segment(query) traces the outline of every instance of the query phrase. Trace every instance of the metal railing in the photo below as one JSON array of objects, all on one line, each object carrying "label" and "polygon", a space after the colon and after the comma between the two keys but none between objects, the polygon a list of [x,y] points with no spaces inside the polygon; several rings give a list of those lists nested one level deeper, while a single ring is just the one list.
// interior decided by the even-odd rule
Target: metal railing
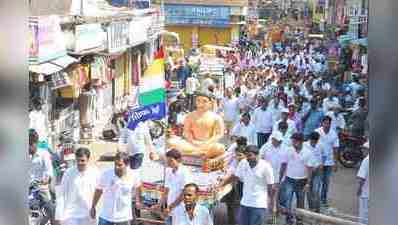
[{"label": "metal railing", "polygon": [[349,217],[344,216],[346,218],[341,218],[342,216],[333,216],[316,213],[303,209],[295,209],[294,208],[293,213],[296,219],[300,219],[302,225],[365,225],[356,221],[359,219],[353,217],[347,218]]}]

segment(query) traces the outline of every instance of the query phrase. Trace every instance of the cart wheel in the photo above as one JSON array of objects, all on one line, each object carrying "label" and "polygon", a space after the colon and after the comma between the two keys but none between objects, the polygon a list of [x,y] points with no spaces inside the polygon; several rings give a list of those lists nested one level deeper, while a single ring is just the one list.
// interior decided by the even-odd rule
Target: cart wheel
[{"label": "cart wheel", "polygon": [[214,224],[221,225],[227,225],[228,223],[227,207],[225,203],[220,203],[216,205],[214,209]]}]

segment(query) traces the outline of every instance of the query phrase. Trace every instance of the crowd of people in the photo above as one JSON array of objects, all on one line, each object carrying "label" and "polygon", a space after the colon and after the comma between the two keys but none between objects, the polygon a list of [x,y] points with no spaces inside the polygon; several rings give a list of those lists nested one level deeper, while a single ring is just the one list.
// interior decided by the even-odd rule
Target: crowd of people
[{"label": "crowd of people", "polygon": [[[275,209],[271,211],[275,216],[282,212],[287,213],[287,224],[292,223],[292,216],[288,213],[292,206],[292,200],[295,195],[298,208],[304,208],[307,197],[309,209],[319,213],[323,207],[329,207],[330,203],[329,191],[332,187],[331,178],[338,169],[338,151],[342,147],[339,140],[339,132],[347,132],[356,137],[368,137],[367,114],[367,91],[366,76],[362,74],[354,74],[350,77],[343,76],[328,66],[328,46],[324,42],[305,39],[300,41],[287,42],[267,48],[260,47],[254,43],[238,46],[240,50],[228,52],[224,56],[229,70],[236,74],[235,85],[226,88],[223,96],[219,91],[219,83],[208,74],[204,76],[200,87],[197,87],[198,75],[186,73],[187,79],[180,79],[180,87],[189,88],[189,96],[196,90],[209,95],[214,103],[212,110],[223,116],[227,141],[230,145],[227,151],[240,158],[244,152],[246,160],[240,163],[234,162],[228,177],[221,182],[221,186],[236,180],[244,183],[234,187],[243,190],[235,190],[232,197],[228,195],[228,201],[240,201],[240,213],[230,204],[229,224],[262,224],[267,213],[258,209]],[[367,158],[363,162],[358,176],[361,184],[358,193],[360,203],[359,216],[362,222],[367,223],[366,215],[368,197]],[[175,112],[175,118],[184,118],[191,107],[191,101],[182,103]],[[178,119],[174,123],[183,126],[183,119]],[[270,167],[265,166],[262,160],[269,163]],[[272,202],[274,206],[266,205],[267,201]],[[367,142],[364,148],[369,148]]]},{"label": "crowd of people", "polygon": [[[127,145],[127,152],[118,152],[115,157],[114,167],[101,173],[89,165],[91,151],[86,148],[76,149],[76,167],[71,168],[64,174],[56,196],[56,207],[48,207],[48,214],[54,224],[63,225],[128,225],[133,219],[136,210],[141,208],[139,187],[141,183],[140,175],[135,171],[141,166],[144,154],[151,154],[151,159],[162,158],[167,166],[165,178],[165,193],[159,206],[163,211],[167,225],[213,225],[213,220],[207,208],[197,204],[199,188],[192,180],[192,175],[181,162],[184,154],[179,148],[189,148],[206,156],[218,154],[223,147],[217,142],[224,136],[228,161],[225,177],[221,178],[215,188],[219,189],[228,184],[233,184],[233,190],[222,199],[228,205],[228,224],[251,225],[261,225],[281,214],[286,215],[286,224],[293,224],[292,205],[295,196],[298,208],[304,208],[306,198],[310,210],[320,213],[322,207],[328,207],[330,203],[331,176],[338,171],[337,157],[340,146],[338,133],[348,129],[356,136],[365,136],[367,132],[366,120],[367,116],[366,84],[362,83],[362,75],[355,75],[347,81],[329,70],[324,45],[306,40],[303,45],[293,42],[267,48],[242,46],[236,51],[224,55],[231,71],[236,75],[235,85],[225,89],[224,96],[220,86],[209,74],[200,82],[197,75],[188,69],[185,60],[180,61],[180,67],[176,69],[180,80],[179,85],[188,97],[186,104],[170,105],[169,122],[179,126],[186,126],[182,132],[189,142],[175,142],[176,147],[170,148],[163,157],[154,157],[153,145],[147,128],[141,127],[134,131],[126,131],[121,137],[119,142]],[[49,183],[53,173],[49,156],[37,150],[38,135],[33,133],[30,137],[30,154],[32,158],[32,180],[38,181],[43,188],[44,193],[51,192]],[[360,204],[360,216],[363,222],[367,223],[368,181],[368,156],[363,162],[358,174],[360,182],[358,193]],[[210,141],[196,140],[209,136]],[[200,130],[200,126],[209,128]],[[195,109],[195,114],[188,114]],[[210,127],[209,122],[216,125]]]}]

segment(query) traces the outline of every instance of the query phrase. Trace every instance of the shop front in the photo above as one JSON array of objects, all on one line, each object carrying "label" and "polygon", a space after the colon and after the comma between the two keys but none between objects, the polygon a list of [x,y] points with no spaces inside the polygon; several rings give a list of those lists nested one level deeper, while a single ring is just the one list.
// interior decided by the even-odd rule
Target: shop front
[{"label": "shop front", "polygon": [[193,47],[199,47],[206,44],[223,45],[229,45],[233,39],[236,39],[236,34],[239,29],[239,25],[232,23],[231,18],[232,14],[231,11],[231,7],[227,6],[190,5],[182,4],[166,4],[165,7],[166,19],[165,24],[168,31],[177,33],[179,34],[181,43],[185,51],[186,51]]}]

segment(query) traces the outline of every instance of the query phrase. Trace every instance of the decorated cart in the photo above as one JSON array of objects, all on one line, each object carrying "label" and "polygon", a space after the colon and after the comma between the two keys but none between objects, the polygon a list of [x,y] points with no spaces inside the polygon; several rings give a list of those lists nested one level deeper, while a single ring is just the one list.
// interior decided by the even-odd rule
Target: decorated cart
[{"label": "decorated cart", "polygon": [[[221,199],[232,190],[232,186],[228,185],[222,189],[217,191],[213,188],[221,177],[226,176],[223,168],[228,157],[224,155],[212,160],[203,160],[199,158],[187,156],[183,156],[183,164],[191,171],[194,183],[198,185],[200,189],[198,203],[208,208],[214,219],[214,224],[226,224],[226,207],[221,203]],[[141,204],[140,215],[136,219],[137,223],[150,224],[164,224],[165,217],[162,212],[162,207],[159,205],[162,197],[165,192],[164,182],[165,172],[165,166],[161,163],[148,160],[143,166],[141,173],[143,183],[139,190]]]}]

